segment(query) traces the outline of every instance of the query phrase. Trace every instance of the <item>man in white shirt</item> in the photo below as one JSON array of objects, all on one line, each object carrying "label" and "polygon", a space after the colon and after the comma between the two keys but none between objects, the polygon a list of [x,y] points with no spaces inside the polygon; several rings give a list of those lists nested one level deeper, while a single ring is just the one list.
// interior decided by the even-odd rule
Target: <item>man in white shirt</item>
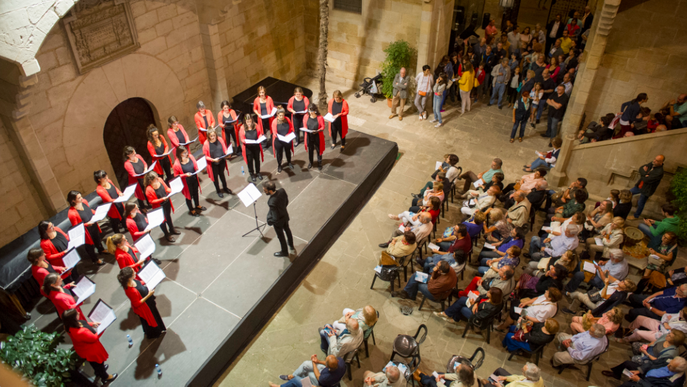
[{"label": "man in white shirt", "polygon": [[465,200],[461,209],[461,212],[466,215],[471,216],[478,210],[485,211],[489,207],[494,204],[496,199],[496,195],[500,193],[500,189],[497,185],[493,185],[484,193],[482,193],[475,197],[470,196]]},{"label": "man in white shirt", "polygon": [[552,359],[553,366],[558,367],[562,365],[573,364],[586,364],[596,356],[604,352],[608,344],[608,340],[605,334],[605,329],[603,325],[599,324],[593,324],[588,332],[583,332],[573,336],[562,332],[557,335],[555,341],[560,352],[555,353]]},{"label": "man in white shirt", "polygon": [[393,238],[402,235],[406,231],[412,231],[416,235],[416,239],[419,244],[424,238],[428,237],[433,229],[433,225],[431,221],[432,220],[431,215],[427,212],[423,212],[419,214],[419,219],[421,224],[419,226],[405,227],[403,232],[399,229],[397,229],[393,232],[391,237],[388,242],[382,243],[378,247],[387,248]]},{"label": "man in white shirt", "polygon": [[[604,281],[607,277],[611,283],[617,280],[623,281],[627,276],[629,271],[628,264],[624,257],[624,252],[620,249],[617,248],[609,250],[609,259],[604,261],[599,262],[601,265],[594,263],[596,274],[588,283],[593,287],[601,290],[605,285]],[[584,280],[585,276],[585,270],[580,270],[579,272],[575,273],[568,283],[565,288],[566,292],[571,293],[575,291]]]},{"label": "man in white shirt", "polygon": [[570,74],[566,72],[563,77],[563,81],[562,84],[565,88],[565,93],[569,96],[570,96],[572,91],[573,85],[570,78]]},{"label": "man in white shirt", "polygon": [[548,52],[550,47],[554,43],[556,39],[562,36],[562,32],[565,26],[562,23],[562,18],[560,14],[557,14],[554,21],[553,21],[547,25],[547,29],[546,50]]},{"label": "man in white shirt", "polygon": [[566,227],[565,232],[560,235],[551,238],[547,238],[542,241],[538,236],[533,236],[530,243],[529,253],[531,261],[538,261],[544,257],[559,257],[569,250],[575,250],[579,244],[579,240],[577,236],[579,234],[581,226],[576,224],[571,224]]}]

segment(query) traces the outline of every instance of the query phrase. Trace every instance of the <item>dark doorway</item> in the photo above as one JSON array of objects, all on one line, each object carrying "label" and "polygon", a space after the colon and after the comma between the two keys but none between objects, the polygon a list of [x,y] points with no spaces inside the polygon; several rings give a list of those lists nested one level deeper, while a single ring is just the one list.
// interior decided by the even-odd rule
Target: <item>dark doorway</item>
[{"label": "dark doorway", "polygon": [[121,103],[114,108],[108,117],[104,129],[104,142],[117,179],[121,189],[125,188],[128,184],[128,175],[124,167],[123,150],[125,146],[129,145],[134,147],[137,153],[141,155],[150,166],[150,156],[147,151],[147,145],[146,128],[151,124],[155,124],[155,120],[153,112],[150,105],[145,99],[139,98],[131,98]]}]

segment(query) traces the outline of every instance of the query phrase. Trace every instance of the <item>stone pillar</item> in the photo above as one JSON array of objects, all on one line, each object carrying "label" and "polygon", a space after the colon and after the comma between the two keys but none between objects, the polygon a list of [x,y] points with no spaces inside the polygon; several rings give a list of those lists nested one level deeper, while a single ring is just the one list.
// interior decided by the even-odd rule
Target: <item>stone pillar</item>
[{"label": "stone pillar", "polygon": [[217,113],[220,109],[219,103],[223,100],[229,98],[227,86],[226,77],[218,29],[218,24],[207,24],[201,23],[200,26],[201,37],[206,61],[213,103],[211,110]]},{"label": "stone pillar", "polygon": [[434,50],[435,39],[432,38],[436,33],[436,20],[437,16],[434,15],[434,6],[438,1],[434,1],[432,2],[423,2],[422,6],[420,26],[420,36],[418,40],[418,48],[417,46],[418,58],[415,73],[416,74],[422,73],[422,67],[426,64],[433,65],[432,61],[433,57],[431,54]]},{"label": "stone pillar", "polygon": [[563,142],[560,154],[555,167],[549,173],[547,179],[552,186],[560,186],[568,184],[566,171],[570,160],[571,150],[574,144],[576,134],[583,123],[584,114],[590,91],[601,63],[608,39],[609,34],[618,10],[621,0],[599,0],[590,34],[590,39],[585,47],[584,56],[575,83],[560,131]]}]

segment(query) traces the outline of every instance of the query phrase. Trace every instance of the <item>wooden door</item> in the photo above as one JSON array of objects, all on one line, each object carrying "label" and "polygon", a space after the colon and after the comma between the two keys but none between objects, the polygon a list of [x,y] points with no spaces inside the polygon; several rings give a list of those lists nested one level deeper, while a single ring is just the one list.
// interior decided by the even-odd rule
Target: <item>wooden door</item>
[{"label": "wooden door", "polygon": [[155,124],[155,120],[153,112],[147,101],[141,98],[131,98],[117,105],[109,115],[104,128],[104,142],[117,179],[122,190],[128,185],[128,175],[124,167],[124,161],[123,151],[124,147],[128,145],[134,147],[137,153],[141,155],[150,166],[151,158],[147,150],[147,144],[146,129],[151,124]]}]

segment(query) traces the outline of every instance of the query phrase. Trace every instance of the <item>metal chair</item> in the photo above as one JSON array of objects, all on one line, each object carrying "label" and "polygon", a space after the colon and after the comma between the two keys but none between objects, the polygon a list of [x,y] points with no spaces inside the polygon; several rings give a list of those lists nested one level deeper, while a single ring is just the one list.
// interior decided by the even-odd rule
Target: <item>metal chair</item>
[{"label": "metal chair", "polygon": [[[426,339],[428,332],[426,325],[421,324],[416,332],[415,336],[403,335],[398,335],[396,339],[394,340],[392,353],[390,359],[392,363],[397,355],[401,358],[401,362],[407,365],[410,371],[410,375],[413,375],[419,366],[421,361],[420,350],[420,346]],[[415,385],[414,378],[410,378],[411,385]]]},{"label": "metal chair", "polygon": [[387,266],[383,266],[381,274],[374,270],[374,275],[372,283],[369,289],[373,289],[373,287],[377,278],[383,281],[390,282],[392,293],[394,290],[394,281],[398,281],[398,287],[401,288],[400,276],[399,271],[400,273],[401,266],[392,266],[394,267]]},{"label": "metal chair", "polygon": [[609,346],[610,340],[607,339],[607,342],[603,352],[602,352],[584,364],[567,364],[559,366],[558,374],[561,374],[565,369],[570,368],[576,365],[587,366],[588,368],[586,377],[586,381],[589,381],[591,374],[592,369],[594,362],[597,362],[603,354],[607,352]]},{"label": "metal chair", "polygon": [[493,323],[498,313],[496,313],[490,318],[483,320],[481,324],[477,325],[477,321],[473,318],[469,319],[466,325],[465,329],[461,338],[465,338],[468,331],[474,328],[479,328],[482,332],[483,336],[486,329],[486,338],[487,344],[490,344],[490,336],[493,329]]},{"label": "metal chair", "polygon": [[357,364],[359,368],[361,367],[358,352],[363,345],[364,341],[355,349],[349,352],[342,357],[346,365],[348,378],[350,380],[352,380],[352,368],[353,360],[356,360]]},{"label": "metal chair", "polygon": [[[437,301],[429,300],[430,301],[442,304],[441,305],[441,309],[442,311],[446,309],[445,304],[445,302],[449,299],[450,295],[449,293],[449,296],[441,300],[435,300]],[[419,312],[422,308],[427,299],[423,294],[423,298],[419,306],[418,310]]]},{"label": "metal chair", "polygon": [[[485,357],[485,351],[480,347],[478,347],[470,358],[467,358],[460,355],[453,355],[449,360],[447,364],[446,373],[455,373],[456,364],[467,364],[472,367],[473,371],[474,371],[481,367]],[[482,355],[479,358],[478,355]]]},{"label": "metal chair", "polygon": [[[374,334],[374,327],[376,324],[375,322],[375,325],[371,326],[368,330],[364,332],[364,341],[363,339],[365,349],[366,357],[369,357],[368,345],[368,341],[369,337],[372,337],[373,343],[376,347],[376,342]],[[376,311],[377,317],[378,320],[379,318],[379,311]]]},{"label": "metal chair", "polygon": [[536,347],[538,348],[528,350],[521,348],[515,351],[511,352],[508,358],[509,362],[515,355],[521,356],[525,356],[530,357],[534,356],[534,361],[535,365],[538,365],[539,360],[543,355],[543,353],[548,343]]}]

